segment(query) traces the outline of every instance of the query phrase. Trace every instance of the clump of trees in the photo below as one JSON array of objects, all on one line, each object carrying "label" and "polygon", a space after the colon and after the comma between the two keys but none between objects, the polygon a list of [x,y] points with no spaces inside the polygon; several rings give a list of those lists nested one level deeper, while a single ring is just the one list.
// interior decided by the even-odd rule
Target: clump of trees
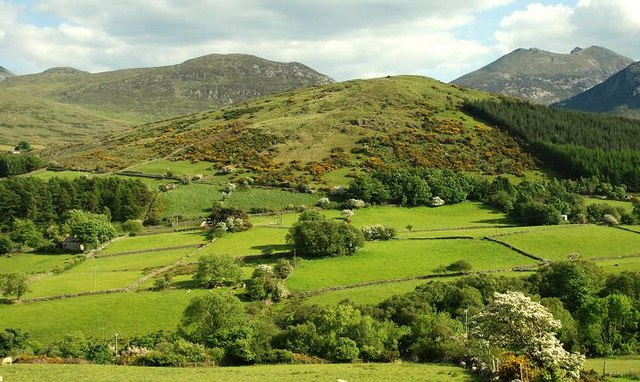
[{"label": "clump of trees", "polygon": [[0,274],[0,293],[4,296],[15,296],[17,301],[22,297],[26,293],[30,291],[29,281],[29,277],[26,273],[18,272],[16,273],[12,273]]},{"label": "clump of trees", "polygon": [[241,268],[237,261],[232,256],[223,254],[212,254],[201,257],[199,261],[197,270],[193,278],[195,282],[207,288],[211,288],[223,286],[230,286],[238,284],[243,279],[243,273]]},{"label": "clump of trees", "polygon": [[365,241],[362,231],[344,222],[329,220],[323,215],[316,211],[310,210],[302,213],[299,218],[298,222],[293,225],[287,235],[286,239],[293,247],[297,255],[309,257],[340,256],[351,255],[364,245]]},{"label": "clump of trees", "polygon": [[7,153],[2,153],[0,156],[0,178],[23,174],[30,172],[43,167],[44,163],[39,157],[24,153],[17,154]]},{"label": "clump of trees", "polygon": [[462,110],[472,115],[504,129],[528,143],[532,152],[546,164],[565,176],[576,179],[580,177],[596,177],[603,181],[615,184],[624,184],[631,190],[640,191],[640,121],[610,116],[555,109],[506,98],[496,101],[490,100],[466,102]]}]

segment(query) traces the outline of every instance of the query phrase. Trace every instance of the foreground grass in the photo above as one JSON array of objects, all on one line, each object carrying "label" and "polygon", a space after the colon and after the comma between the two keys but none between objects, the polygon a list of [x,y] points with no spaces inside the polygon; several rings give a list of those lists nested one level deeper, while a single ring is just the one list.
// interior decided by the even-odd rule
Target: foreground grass
[{"label": "foreground grass", "polygon": [[0,305],[0,328],[15,327],[29,332],[32,338],[43,343],[59,340],[67,333],[82,331],[85,335],[100,338],[111,338],[117,332],[123,337],[137,336],[161,330],[173,330],[177,327],[183,311],[192,298],[207,293],[207,290],[171,290],[173,291],[124,293],[88,296],[69,299],[13,305]]},{"label": "foreground grass", "polygon": [[458,260],[464,259],[472,265],[474,270],[506,269],[535,263],[534,261],[492,242],[476,240],[392,240],[381,242],[371,242],[353,256],[307,260],[302,261],[287,281],[288,286],[294,291],[307,290],[370,281],[392,279],[432,274],[436,268],[448,265]]},{"label": "foreground grass", "polygon": [[49,380],[68,381],[166,381],[187,381],[208,380],[220,382],[253,381],[267,382],[272,381],[296,381],[300,382],[345,380],[350,381],[394,381],[469,382],[474,380],[464,370],[458,367],[445,365],[400,363],[402,364],[333,364],[311,365],[263,365],[239,367],[185,368],[161,368],[85,365],[30,365],[18,364],[2,369],[6,381],[19,380],[24,382]]},{"label": "foreground grass", "polygon": [[272,250],[277,252],[289,250],[289,247],[284,240],[288,230],[280,228],[274,228],[256,227],[247,231],[235,233],[228,233],[217,239],[210,245],[202,251],[202,254],[208,254],[215,253],[228,254],[236,256],[253,255],[257,255],[261,254],[263,250]]}]

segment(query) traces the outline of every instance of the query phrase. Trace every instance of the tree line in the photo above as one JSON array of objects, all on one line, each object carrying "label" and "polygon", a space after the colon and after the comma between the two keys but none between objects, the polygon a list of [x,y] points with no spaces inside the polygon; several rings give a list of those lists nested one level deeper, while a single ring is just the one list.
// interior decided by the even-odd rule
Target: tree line
[{"label": "tree line", "polygon": [[153,200],[154,196],[144,183],[138,180],[115,177],[81,177],[70,180],[54,177],[47,181],[32,177],[9,177],[0,183],[0,226],[7,227],[16,219],[28,219],[41,226],[62,221],[66,212],[75,209],[93,213],[107,214],[111,221],[123,221],[143,218]]},{"label": "tree line", "polygon": [[[88,359],[95,362],[151,366],[220,365],[242,365],[260,363],[300,363],[369,361],[390,362],[401,360],[416,362],[467,362],[480,372],[490,373],[495,380],[514,380],[525,367],[532,380],[547,381],[570,380],[586,376],[580,372],[583,356],[635,355],[640,353],[640,274],[632,271],[606,275],[593,263],[577,260],[550,264],[527,278],[481,275],[467,276],[452,282],[431,281],[408,293],[393,296],[375,305],[361,305],[346,300],[336,305],[320,306],[306,304],[290,299],[277,307],[258,302],[245,304],[227,290],[215,290],[192,300],[185,310],[181,322],[175,331],[155,333],[127,339],[110,351],[113,342],[85,337],[80,333],[71,333],[50,344],[35,346],[25,333],[15,329],[6,329],[0,336],[0,356],[32,354],[45,360],[49,357],[68,357]],[[492,362],[501,364],[499,368],[491,367]]]},{"label": "tree line", "polygon": [[506,130],[526,143],[532,152],[547,165],[564,175],[573,178],[594,176],[610,183],[627,185],[631,190],[640,190],[640,121],[591,113],[578,112],[551,108],[505,97],[497,101],[486,100],[466,102],[463,106],[463,111]]},{"label": "tree line", "polygon": [[602,222],[610,224],[633,224],[640,221],[640,201],[636,201],[634,212],[629,212],[603,203],[587,206],[580,194],[592,195],[597,194],[613,199],[626,199],[626,188],[622,186],[614,186],[595,177],[559,180],[555,179],[533,180],[524,180],[514,185],[508,178],[499,176],[491,180],[485,177],[445,170],[418,168],[400,168],[400,169],[376,171],[356,177],[350,184],[346,192],[346,197],[356,198],[370,204],[384,204],[391,203],[407,206],[435,206],[438,199],[449,205],[466,200],[479,201],[507,213],[512,220],[523,225],[554,225],[563,222],[563,214],[572,223]]},{"label": "tree line", "polygon": [[28,173],[44,166],[43,162],[39,157],[24,153],[15,154],[9,153],[2,153],[0,156],[0,178]]}]

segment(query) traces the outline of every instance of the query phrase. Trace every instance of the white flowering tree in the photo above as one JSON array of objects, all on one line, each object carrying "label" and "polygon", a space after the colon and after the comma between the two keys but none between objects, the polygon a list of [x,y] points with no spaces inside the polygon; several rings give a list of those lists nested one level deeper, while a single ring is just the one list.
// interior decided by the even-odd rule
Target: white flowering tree
[{"label": "white flowering tree", "polygon": [[471,320],[471,336],[479,341],[486,348],[498,348],[508,352],[526,357],[550,380],[574,379],[578,377],[584,360],[584,356],[564,350],[555,333],[561,328],[561,324],[545,307],[519,292],[494,293],[494,300],[482,311]]}]

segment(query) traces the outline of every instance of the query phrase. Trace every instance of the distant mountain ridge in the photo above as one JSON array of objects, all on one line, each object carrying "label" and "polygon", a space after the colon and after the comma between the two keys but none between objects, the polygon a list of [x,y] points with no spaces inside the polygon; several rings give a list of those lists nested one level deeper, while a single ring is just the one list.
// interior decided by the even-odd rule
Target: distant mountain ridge
[{"label": "distant mountain ridge", "polygon": [[610,113],[619,114],[631,117],[640,118],[640,61],[632,64],[603,82],[584,92],[555,104],[553,106],[562,108],[603,113]]},{"label": "distant mountain ridge", "polygon": [[11,106],[9,112],[0,114],[0,127],[7,127],[8,134],[14,134],[3,138],[11,141],[25,133],[35,141],[44,142],[49,141],[75,142],[97,132],[112,132],[141,123],[149,122],[217,108],[263,96],[306,86],[329,84],[335,82],[331,78],[299,63],[285,63],[266,60],[255,56],[239,54],[214,54],[188,60],[180,64],[160,67],[127,69],[98,73],[91,73],[68,67],[52,68],[38,74],[10,77],[0,84],[0,103],[5,102]]},{"label": "distant mountain ridge", "polygon": [[522,98],[535,103],[550,104],[566,99],[582,92],[604,81],[608,78],[631,64],[633,60],[602,47],[593,46],[585,49],[575,48],[568,54],[553,53],[535,48],[529,49],[517,49],[482,68],[456,79],[451,83],[465,87]]},{"label": "distant mountain ridge", "polygon": [[0,82],[1,82],[10,77],[13,77],[14,75],[13,73],[1,66],[0,67]]}]

